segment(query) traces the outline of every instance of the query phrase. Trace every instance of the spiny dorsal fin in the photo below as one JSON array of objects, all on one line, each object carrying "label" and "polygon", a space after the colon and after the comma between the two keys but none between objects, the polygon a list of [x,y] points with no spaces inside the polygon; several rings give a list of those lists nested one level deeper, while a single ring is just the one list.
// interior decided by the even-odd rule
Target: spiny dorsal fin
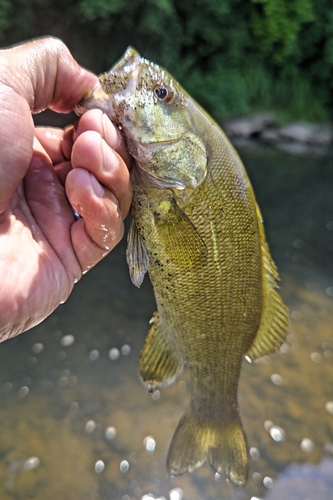
[{"label": "spiny dorsal fin", "polygon": [[254,341],[252,345],[246,354],[252,361],[266,355],[275,352],[284,341],[289,322],[289,317],[287,309],[283,303],[281,298],[275,289],[277,286],[276,280],[279,279],[276,267],[271,257],[265,237],[262,223],[262,219],[258,206],[257,211],[259,222],[259,231],[261,243],[263,274],[263,311],[260,325]]},{"label": "spiny dorsal fin", "polygon": [[170,385],[182,368],[183,362],[168,343],[162,330],[159,318],[157,311],[150,321],[151,327],[147,335],[144,346],[141,352],[139,360],[139,373],[148,390],[153,391],[161,386]]}]

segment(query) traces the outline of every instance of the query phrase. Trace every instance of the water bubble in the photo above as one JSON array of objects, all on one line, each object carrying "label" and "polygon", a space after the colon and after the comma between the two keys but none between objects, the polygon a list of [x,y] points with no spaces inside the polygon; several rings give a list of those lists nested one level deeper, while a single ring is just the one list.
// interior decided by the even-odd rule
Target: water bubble
[{"label": "water bubble", "polygon": [[99,474],[99,473],[103,472],[103,471],[105,467],[105,465],[103,461],[102,460],[98,460],[95,464],[95,472]]},{"label": "water bubble", "polygon": [[294,248],[300,249],[304,247],[305,245],[305,244],[301,239],[297,238],[293,240],[292,244]]},{"label": "water bubble", "polygon": [[333,401],[329,401],[325,403],[325,408],[327,411],[329,413],[333,415]]},{"label": "water bubble", "polygon": [[271,436],[274,441],[279,442],[283,441],[285,438],[285,431],[281,428],[277,426],[272,426],[269,431],[269,432]]},{"label": "water bubble", "polygon": [[290,347],[287,343],[283,343],[280,348],[280,351],[283,353],[288,353],[290,351]]},{"label": "water bubble", "polygon": [[92,433],[96,428],[96,422],[94,420],[90,420],[86,422],[85,427],[85,432],[90,433]]},{"label": "water bubble", "polygon": [[106,439],[111,441],[112,440],[114,439],[117,433],[117,432],[115,427],[110,426],[106,428],[104,434]]},{"label": "water bubble", "polygon": [[272,478],[271,478],[267,476],[263,479],[263,483],[264,485],[267,489],[271,489],[273,486],[273,482]]},{"label": "water bubble", "polygon": [[144,445],[148,454],[150,454],[154,453],[156,445],[156,443],[153,437],[152,436],[148,436],[144,438]]},{"label": "water bubble", "polygon": [[129,355],[131,351],[131,347],[127,344],[124,344],[121,348],[121,354],[125,356]]},{"label": "water bubble", "polygon": [[291,312],[291,318],[296,321],[300,321],[302,318],[302,313],[296,310],[295,310]]},{"label": "water bubble", "polygon": [[29,392],[29,388],[27,386],[23,386],[19,389],[18,394],[18,396],[21,397],[25,397]]},{"label": "water bubble", "polygon": [[66,359],[67,355],[64,351],[60,351],[57,355],[57,361],[62,362],[60,361],[64,361]]},{"label": "water bubble", "polygon": [[69,347],[70,346],[74,343],[75,339],[73,335],[71,334],[70,334],[63,336],[60,340],[60,344],[65,347]]},{"label": "water bubble", "polygon": [[326,228],[333,231],[333,221],[328,221],[326,224]]},{"label": "water bubble", "polygon": [[310,453],[314,451],[314,444],[312,440],[308,438],[303,438],[300,444],[301,449],[305,452]]},{"label": "water bubble", "polygon": [[251,447],[249,451],[249,453],[252,459],[257,460],[260,458],[260,454],[258,449],[254,447]]},{"label": "water bubble", "polygon": [[100,354],[98,350],[95,349],[93,350],[89,353],[89,358],[91,361],[95,361],[99,358]]},{"label": "water bubble", "polygon": [[283,384],[283,377],[278,374],[272,374],[270,378],[271,378],[272,383],[277,386],[279,386]]},{"label": "water bubble", "polygon": [[66,387],[68,384],[68,377],[64,376],[63,376],[59,379],[58,383],[60,387]]},{"label": "water bubble", "polygon": [[125,460],[123,460],[120,464],[120,472],[123,473],[127,473],[129,469],[130,465],[129,467],[129,462]]},{"label": "water bubble", "polygon": [[272,426],[274,425],[272,421],[268,420],[267,419],[264,423],[264,427],[267,432],[269,432]]},{"label": "water bubble", "polygon": [[331,297],[333,297],[333,286],[330,286],[326,288],[326,294]]},{"label": "water bubble", "polygon": [[173,489],[169,491],[169,496],[170,500],[183,500],[184,496],[184,494],[181,488],[173,488]]},{"label": "water bubble", "polygon": [[262,500],[262,499],[258,497],[252,496],[250,500]]},{"label": "water bubble", "polygon": [[70,411],[72,412],[76,412],[79,408],[79,403],[75,401],[73,402],[72,402],[69,408]]},{"label": "water bubble", "polygon": [[32,347],[31,350],[34,354],[38,354],[39,353],[44,349],[44,345],[42,343],[38,342],[39,343],[35,343]]},{"label": "water bubble", "polygon": [[27,365],[30,367],[32,367],[36,365],[38,360],[37,359],[36,357],[30,357],[27,362]]},{"label": "water bubble", "polygon": [[254,472],[252,475],[252,477],[253,481],[257,484],[260,484],[262,481],[262,475],[258,472]]},{"label": "water bubble", "polygon": [[214,476],[215,483],[216,482],[220,482],[221,480],[221,476],[217,471]]},{"label": "water bubble", "polygon": [[32,470],[36,468],[40,465],[40,460],[38,457],[34,456],[31,456],[33,457],[29,457],[24,463],[23,468],[25,470]]},{"label": "water bubble", "polygon": [[152,395],[152,399],[156,401],[160,399],[161,394],[159,390],[155,390]]},{"label": "water bubble", "polygon": [[108,355],[111,360],[117,360],[119,358],[120,354],[119,350],[116,348],[111,348]]},{"label": "water bubble", "polygon": [[318,364],[320,364],[322,361],[322,355],[316,352],[314,352],[310,354],[310,359],[314,362]]}]

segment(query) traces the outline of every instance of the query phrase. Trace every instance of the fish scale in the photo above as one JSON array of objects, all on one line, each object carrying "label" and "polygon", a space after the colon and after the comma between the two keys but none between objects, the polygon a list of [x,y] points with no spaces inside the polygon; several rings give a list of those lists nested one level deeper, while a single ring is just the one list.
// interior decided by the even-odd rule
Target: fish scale
[{"label": "fish scale", "polygon": [[194,471],[208,461],[216,471],[226,476],[237,486],[246,482],[248,463],[246,440],[239,414],[237,399],[238,380],[243,358],[254,359],[275,351],[283,342],[288,324],[288,313],[275,289],[278,276],[265,239],[261,215],[243,165],[236,152],[220,128],[165,70],[141,57],[130,47],[119,62],[108,72],[100,76],[100,85],[81,102],[77,110],[79,114],[91,108],[101,108],[123,132],[126,144],[134,159],[131,173],[134,189],[131,211],[132,221],[128,237],[127,258],[132,282],[139,287],[147,270],[153,286],[157,307],[139,361],[139,373],[149,392],[173,382],[185,363],[189,369],[191,389],[190,402],[176,429],[169,448],[167,463],[170,473],[175,475]]}]

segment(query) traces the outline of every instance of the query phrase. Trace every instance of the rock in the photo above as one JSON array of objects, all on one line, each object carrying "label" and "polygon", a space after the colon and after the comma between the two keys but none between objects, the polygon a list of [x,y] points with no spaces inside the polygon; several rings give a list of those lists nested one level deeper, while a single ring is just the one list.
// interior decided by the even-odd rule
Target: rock
[{"label": "rock", "polygon": [[280,137],[287,140],[298,142],[311,144],[330,145],[333,141],[333,130],[331,125],[327,124],[316,124],[304,123],[301,122],[297,123],[292,123],[284,126],[280,128],[279,133]]},{"label": "rock", "polygon": [[245,117],[232,120],[226,122],[224,128],[228,136],[232,136],[243,137],[248,138],[255,135],[259,135],[266,127],[275,123],[276,118],[274,113],[267,112],[259,114],[249,117]]}]

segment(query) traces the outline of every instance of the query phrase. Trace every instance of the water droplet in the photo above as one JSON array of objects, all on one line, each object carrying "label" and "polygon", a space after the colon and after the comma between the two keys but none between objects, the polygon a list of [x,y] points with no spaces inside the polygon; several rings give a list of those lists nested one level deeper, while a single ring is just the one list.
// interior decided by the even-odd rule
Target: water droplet
[{"label": "water droplet", "polygon": [[333,221],[328,221],[326,224],[326,228],[333,231]]},{"label": "water droplet", "polygon": [[19,389],[18,394],[18,396],[21,397],[25,397],[29,392],[29,388],[27,386],[23,386]]},{"label": "water droplet", "polygon": [[40,465],[40,460],[38,457],[34,456],[31,456],[33,457],[29,457],[24,463],[23,468],[25,470],[32,470],[36,468]]},{"label": "water droplet", "polygon": [[327,403],[326,401],[325,408],[327,411],[329,413],[333,415],[333,401],[328,401]]},{"label": "water droplet", "polygon": [[279,442],[283,441],[285,438],[285,431],[281,428],[277,426],[272,426],[269,431],[269,432],[271,436],[274,441]]},{"label": "water droplet", "polygon": [[250,357],[246,356],[245,355],[245,360],[250,364],[252,364],[252,359]]},{"label": "water droplet", "polygon": [[214,476],[215,483],[216,482],[221,482],[221,476],[217,471]]},{"label": "water droplet", "polygon": [[312,440],[308,438],[303,438],[300,444],[301,450],[307,453],[310,453],[314,451],[314,444]]},{"label": "water droplet", "polygon": [[262,480],[262,475],[258,472],[254,472],[252,475],[252,477],[253,481],[257,484],[261,484]]},{"label": "water droplet", "polygon": [[35,343],[31,348],[31,351],[35,354],[37,354],[41,352],[44,348],[44,345],[42,343],[38,342],[39,343]]},{"label": "water droplet", "polygon": [[264,500],[258,497],[252,496],[250,500]]},{"label": "water droplet", "polygon": [[249,453],[252,459],[257,460],[260,458],[260,454],[258,449],[254,447],[251,447],[249,451]]},{"label": "water droplet", "polygon": [[184,496],[184,494],[181,488],[173,488],[173,489],[169,491],[169,496],[170,500],[183,500]]},{"label": "water droplet", "polygon": [[120,472],[123,473],[127,473],[129,469],[129,462],[125,460],[123,460],[120,464]]},{"label": "water droplet", "polygon": [[59,379],[58,383],[60,387],[66,387],[68,384],[68,377],[64,376],[63,376]]},{"label": "water droplet", "polygon": [[333,297],[333,286],[330,286],[326,288],[326,294],[331,297]]},{"label": "water droplet", "polygon": [[272,478],[271,478],[267,476],[263,479],[263,483],[264,485],[267,489],[271,489],[273,486],[273,482]]},{"label": "water droplet", "polygon": [[95,471],[96,473],[100,473],[104,471],[105,466],[104,462],[102,460],[98,460],[95,464]]},{"label": "water droplet", "polygon": [[105,429],[105,433],[104,434],[106,439],[111,441],[112,440],[114,439],[117,433],[116,429],[117,428],[110,426]]},{"label": "water droplet", "polygon": [[314,352],[310,354],[310,359],[314,362],[318,364],[320,364],[322,361],[322,355],[316,352]]},{"label": "water droplet", "polygon": [[113,360],[117,360],[119,358],[120,354],[119,350],[116,348],[112,348],[111,350],[110,348],[109,355],[108,353],[110,359]]},{"label": "water droplet", "polygon": [[96,422],[94,420],[90,420],[86,422],[85,427],[85,432],[90,433],[92,433],[96,428]]},{"label": "water droplet", "polygon": [[68,347],[72,345],[74,343],[75,339],[73,335],[71,334],[70,334],[63,336],[60,340],[60,344],[63,346]]},{"label": "water droplet", "polygon": [[154,453],[156,445],[156,443],[153,437],[152,436],[148,436],[144,438],[144,445],[148,454],[150,454]]},{"label": "water droplet", "polygon": [[79,403],[75,401],[73,402],[72,402],[69,408],[71,412],[76,412],[79,408]]},{"label": "water droplet", "polygon": [[129,355],[131,351],[131,347],[127,344],[124,344],[121,348],[121,354],[125,356]]},{"label": "water droplet", "polygon": [[279,386],[283,384],[283,377],[278,374],[272,374],[270,378],[271,378],[272,383],[277,386]]}]

